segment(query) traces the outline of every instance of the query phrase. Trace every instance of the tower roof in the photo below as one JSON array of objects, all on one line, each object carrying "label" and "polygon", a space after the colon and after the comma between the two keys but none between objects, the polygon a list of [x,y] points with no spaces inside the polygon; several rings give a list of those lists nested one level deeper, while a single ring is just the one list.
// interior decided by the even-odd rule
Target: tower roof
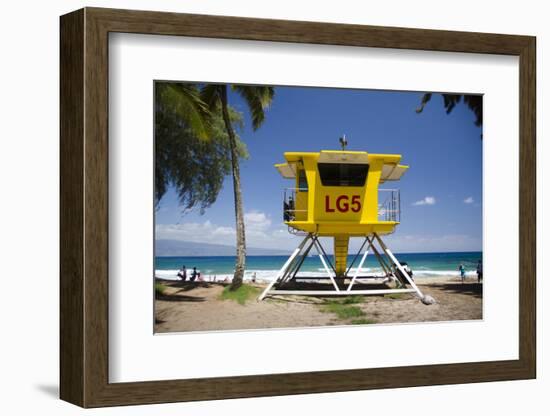
[{"label": "tower roof", "polygon": [[362,151],[323,150],[319,152],[284,152],[286,163],[276,164],[276,168],[284,178],[291,179],[296,177],[297,165],[307,158],[314,159],[319,163],[358,164],[371,164],[374,160],[383,161],[383,165],[380,179],[380,183],[387,181],[392,181],[399,180],[409,167],[405,165],[400,165],[401,155],[397,154],[373,154]]}]

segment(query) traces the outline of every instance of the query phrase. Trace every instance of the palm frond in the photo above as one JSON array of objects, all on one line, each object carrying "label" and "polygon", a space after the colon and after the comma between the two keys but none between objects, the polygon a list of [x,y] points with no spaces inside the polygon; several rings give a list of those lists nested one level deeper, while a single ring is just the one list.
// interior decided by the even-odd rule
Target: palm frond
[{"label": "palm frond", "polygon": [[181,83],[170,83],[158,83],[156,86],[158,90],[158,98],[166,107],[172,109],[183,121],[188,127],[194,130],[198,138],[203,139],[207,139],[210,133],[211,123],[211,115],[207,104],[201,99],[199,87],[195,84]]},{"label": "palm frond", "polygon": [[218,111],[219,109],[221,97],[221,88],[227,88],[226,84],[206,84],[201,88],[200,95],[201,99],[208,107],[212,111]]},{"label": "palm frond", "polygon": [[432,94],[431,93],[427,93],[423,95],[420,106],[416,109],[416,113],[421,113],[426,105],[431,99],[432,98]]},{"label": "palm frond", "polygon": [[[223,186],[224,178],[231,173],[230,142],[226,128],[220,112],[212,112],[212,123],[208,140],[198,138],[196,132],[174,111],[173,107],[166,107],[165,102],[155,102],[155,208],[158,209],[160,201],[171,186],[177,192],[179,203],[183,213],[196,209],[201,213],[215,202],[217,197]],[[238,157],[243,159],[248,157],[247,147],[235,132],[235,141]],[[231,121],[237,125],[242,124],[242,115],[228,106]]]},{"label": "palm frond", "polygon": [[450,114],[455,107],[461,100],[462,96],[457,94],[442,94],[442,97],[444,102],[444,106],[447,114]]},{"label": "palm frond", "polygon": [[475,124],[478,127],[482,125],[483,121],[483,114],[482,95],[464,95],[464,101],[468,106],[472,112],[476,115],[476,119]]},{"label": "palm frond", "polygon": [[275,92],[274,87],[263,86],[233,85],[232,84],[232,89],[240,95],[246,102],[251,115],[253,129],[257,130],[265,120],[265,111],[268,109],[272,102]]},{"label": "palm frond", "polygon": [[[447,114],[450,114],[459,103],[463,101],[474,114],[476,118],[475,123],[476,126],[480,127],[483,123],[482,95],[473,95],[451,94],[441,94],[443,100],[443,104]],[[416,109],[416,113],[421,113],[426,105],[432,99],[432,93],[427,93],[422,95],[420,106]]]}]

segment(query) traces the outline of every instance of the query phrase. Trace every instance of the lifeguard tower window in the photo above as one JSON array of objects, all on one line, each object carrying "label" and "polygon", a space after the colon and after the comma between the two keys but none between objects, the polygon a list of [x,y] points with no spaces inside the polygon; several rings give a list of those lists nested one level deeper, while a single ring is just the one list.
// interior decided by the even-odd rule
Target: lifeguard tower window
[{"label": "lifeguard tower window", "polygon": [[317,163],[321,181],[323,186],[352,186],[363,187],[365,183],[368,174],[369,164],[330,163]]},{"label": "lifeguard tower window", "polygon": [[299,170],[298,175],[298,191],[301,192],[306,192],[308,191],[308,187],[307,178],[304,170]]}]

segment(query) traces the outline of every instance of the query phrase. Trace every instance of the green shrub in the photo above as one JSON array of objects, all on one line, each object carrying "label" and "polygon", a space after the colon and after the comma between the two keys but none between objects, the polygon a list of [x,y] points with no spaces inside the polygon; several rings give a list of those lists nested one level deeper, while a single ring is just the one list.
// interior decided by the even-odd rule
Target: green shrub
[{"label": "green shrub", "polygon": [[163,295],[166,289],[166,286],[161,283],[157,282],[155,284],[155,291],[156,295]]},{"label": "green shrub", "polygon": [[345,297],[342,303],[345,304],[353,304],[362,303],[364,299],[364,297],[359,295],[352,295],[354,296],[349,296]]},{"label": "green shrub", "polygon": [[346,319],[363,316],[366,314],[358,307],[356,306],[348,306],[338,302],[333,301],[323,306],[321,310],[324,312],[334,313],[341,319]]},{"label": "green shrub", "polygon": [[230,286],[226,286],[220,296],[221,300],[233,300],[238,302],[239,304],[244,305],[248,301],[257,297],[260,293],[260,289],[254,286],[243,284],[238,288],[234,291],[230,290]]}]

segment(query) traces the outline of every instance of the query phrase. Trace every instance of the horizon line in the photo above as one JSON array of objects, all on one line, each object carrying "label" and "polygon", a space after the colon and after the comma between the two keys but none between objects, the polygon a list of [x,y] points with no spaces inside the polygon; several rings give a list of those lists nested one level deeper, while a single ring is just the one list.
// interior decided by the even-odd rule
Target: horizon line
[{"label": "horizon line", "polygon": [[[462,253],[483,253],[483,250],[463,250],[461,251],[437,251],[415,252],[406,252],[408,251],[400,252],[394,252],[395,255],[406,254],[448,254],[455,253],[453,254]],[[155,257],[234,257],[237,255],[156,255],[155,253]],[[246,257],[276,256],[286,256],[286,254],[247,254]],[[326,253],[330,255],[334,255],[334,253],[328,252]],[[355,254],[350,253],[348,256],[354,256]],[[270,250],[268,249],[261,249],[264,250]],[[289,255],[290,253],[293,251],[289,251]]]}]

